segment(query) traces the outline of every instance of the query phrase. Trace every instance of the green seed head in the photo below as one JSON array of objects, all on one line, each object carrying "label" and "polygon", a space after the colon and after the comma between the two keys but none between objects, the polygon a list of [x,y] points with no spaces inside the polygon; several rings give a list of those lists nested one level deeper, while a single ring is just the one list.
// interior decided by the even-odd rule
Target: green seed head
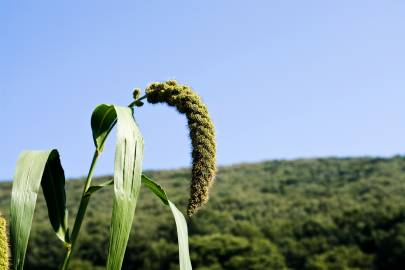
[{"label": "green seed head", "polygon": [[188,122],[189,131],[192,147],[192,178],[190,190],[190,198],[187,211],[189,216],[193,215],[198,209],[202,205],[207,202],[209,189],[215,177],[216,171],[216,144],[214,127],[208,112],[207,108],[200,98],[190,87],[178,84],[173,80],[160,83],[153,83],[147,87],[146,92],[148,102],[153,104],[160,103],[165,103],[171,106],[176,107],[179,112],[186,115]]},{"label": "green seed head", "polygon": [[0,269],[9,269],[9,248],[8,244],[7,235],[6,222],[4,218],[0,217]]}]

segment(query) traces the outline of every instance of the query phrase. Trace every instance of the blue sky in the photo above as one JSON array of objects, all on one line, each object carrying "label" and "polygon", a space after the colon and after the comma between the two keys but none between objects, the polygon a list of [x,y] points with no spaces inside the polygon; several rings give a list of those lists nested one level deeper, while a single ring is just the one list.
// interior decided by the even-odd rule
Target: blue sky
[{"label": "blue sky", "polygon": [[[101,103],[129,104],[133,87],[145,87],[148,83],[174,78],[195,88],[207,104],[217,129],[219,163],[223,165],[241,162],[253,162],[267,159],[334,156],[388,156],[405,153],[405,2],[399,0],[273,1],[22,1],[5,1],[0,2],[0,79],[2,130],[0,134],[0,179],[11,179],[18,155],[22,150],[58,148],[67,177],[76,177],[86,174],[93,150],[89,120],[93,108]],[[169,107],[147,105],[135,113],[145,139],[145,168],[153,169],[184,167],[190,165],[190,150],[185,119]],[[110,174],[113,169],[113,140],[111,140],[96,170],[97,175]]]}]

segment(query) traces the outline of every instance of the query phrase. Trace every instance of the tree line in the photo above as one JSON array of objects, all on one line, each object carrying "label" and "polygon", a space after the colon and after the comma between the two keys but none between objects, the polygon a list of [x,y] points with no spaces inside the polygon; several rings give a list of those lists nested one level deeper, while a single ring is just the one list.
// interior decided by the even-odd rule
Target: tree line
[{"label": "tree line", "polygon": [[[255,270],[288,269],[335,270],[374,269],[405,269],[405,157],[397,156],[392,158],[342,158],[306,159],[290,161],[271,161],[254,164],[244,164],[220,168],[209,202],[202,210],[189,220],[190,249],[194,270],[219,270],[248,269]],[[137,213],[126,254],[123,269],[168,270],[178,269],[178,257],[176,229],[171,216],[158,199],[141,190],[141,198],[137,207]],[[112,190],[104,189],[95,195],[90,204],[89,216],[85,220],[79,241],[80,251],[70,265],[73,270],[104,269],[108,244],[107,238],[111,214]],[[25,269],[40,270],[54,270],[63,255],[63,249],[55,238],[47,217],[45,201],[40,194],[34,220],[27,256]],[[179,170],[146,172],[166,189],[170,197],[184,212],[188,197],[189,169]],[[67,181],[67,194],[69,209],[77,209],[77,203],[81,193],[83,179]],[[3,181],[0,185],[0,210],[7,215],[10,201],[11,183]],[[101,182],[111,177],[105,176],[95,180]]]}]

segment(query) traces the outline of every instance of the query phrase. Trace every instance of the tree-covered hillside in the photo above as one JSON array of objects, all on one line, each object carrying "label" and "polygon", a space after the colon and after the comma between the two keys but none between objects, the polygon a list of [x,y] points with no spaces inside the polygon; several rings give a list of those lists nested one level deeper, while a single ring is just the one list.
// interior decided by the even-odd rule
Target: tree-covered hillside
[{"label": "tree-covered hillside", "polygon": [[[190,239],[190,248],[194,269],[201,270],[241,269],[246,270],[294,269],[391,269],[405,269],[405,157],[395,157],[390,159],[370,158],[336,159],[311,159],[291,161],[274,161],[221,168],[211,194],[209,204],[189,221]],[[169,211],[144,188],[137,209],[137,213],[125,260],[123,269],[166,270],[178,269],[178,252],[175,226]],[[112,198],[112,188],[107,188],[95,194],[90,204],[90,210],[80,235],[80,250],[70,269],[104,269]],[[25,269],[47,270],[56,268],[64,249],[55,237],[47,218],[46,206],[41,193],[36,210]],[[157,171],[147,173],[164,187],[173,201],[184,211],[188,199],[189,170]],[[76,211],[84,180],[72,180],[67,183],[68,202],[71,213]],[[0,188],[0,208],[3,213],[8,214],[11,187],[11,183],[1,183]],[[99,177],[98,181],[107,180]]]}]

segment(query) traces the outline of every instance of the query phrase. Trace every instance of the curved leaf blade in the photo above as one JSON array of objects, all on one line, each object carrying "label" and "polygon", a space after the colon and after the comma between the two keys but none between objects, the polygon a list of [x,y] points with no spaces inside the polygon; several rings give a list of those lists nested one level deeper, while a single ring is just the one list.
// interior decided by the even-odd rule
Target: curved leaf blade
[{"label": "curved leaf blade", "polygon": [[112,185],[113,185],[114,181],[115,180],[110,180],[108,181],[107,181],[103,183],[98,185],[94,185],[89,188],[85,195],[86,196],[90,196],[94,193],[105,187]]},{"label": "curved leaf blade", "polygon": [[132,114],[132,109],[125,107],[113,106],[117,116],[116,120],[117,126],[117,133],[115,159],[114,180],[114,199],[110,232],[110,242],[107,261],[107,270],[117,270],[121,269],[134,217],[136,205],[140,189],[141,183],[142,164],[143,156],[143,138],[136,124]]},{"label": "curved leaf blade", "polygon": [[103,152],[104,144],[109,134],[116,123],[117,119],[117,114],[115,109],[113,105],[101,104],[95,108],[92,114],[91,121],[91,125],[94,143],[98,152]]},{"label": "curved leaf blade", "polygon": [[169,205],[169,202],[166,193],[161,186],[145,175],[142,175],[142,183],[152,191],[155,195],[161,199],[164,204]]},{"label": "curved leaf blade", "polygon": [[26,151],[21,154],[17,163],[16,171],[13,183],[10,214],[10,227],[12,247],[12,251],[13,269],[23,269],[30,231],[40,183],[42,186],[44,195],[46,200],[50,222],[58,238],[65,242],[68,242],[68,230],[65,188],[65,178],[64,173],[57,150],[51,150],[49,151]]},{"label": "curved leaf blade", "polygon": [[163,203],[169,206],[171,210],[176,223],[178,239],[179,251],[179,258],[180,270],[192,270],[192,267],[189,253],[188,230],[186,221],[183,214],[177,208],[168,198],[165,192],[161,186],[148,177],[142,174],[142,183],[152,191],[155,195],[161,199]]}]

